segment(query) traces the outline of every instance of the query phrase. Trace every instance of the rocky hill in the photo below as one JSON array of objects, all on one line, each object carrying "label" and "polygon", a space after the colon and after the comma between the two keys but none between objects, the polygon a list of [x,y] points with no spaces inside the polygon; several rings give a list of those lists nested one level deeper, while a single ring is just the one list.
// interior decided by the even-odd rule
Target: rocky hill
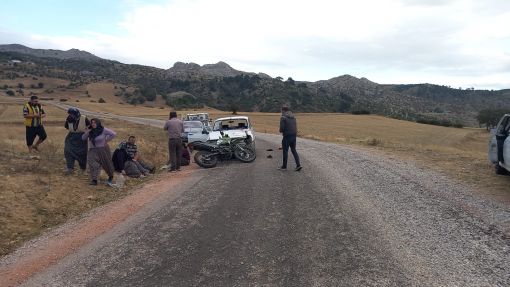
[{"label": "rocky hill", "polygon": [[[87,52],[76,50],[63,51],[31,49],[20,45],[2,45],[0,49],[0,63],[15,59],[32,63],[31,65],[19,65],[9,66],[0,72],[0,78],[15,74],[25,74],[69,80],[73,83],[84,83],[100,80],[108,80],[127,86],[135,87],[133,91],[124,90],[117,92],[125,101],[134,104],[154,100],[158,94],[166,100],[167,104],[177,108],[198,108],[205,105],[225,110],[277,112],[282,104],[289,105],[297,112],[369,112],[407,120],[432,119],[455,121],[474,126],[476,113],[481,109],[499,107],[510,107],[510,90],[491,91],[454,89],[444,86],[429,84],[403,85],[382,85],[366,79],[345,75],[326,80],[314,82],[301,82],[290,79],[272,78],[264,74],[258,74],[239,71],[223,62],[201,66],[197,64],[177,62],[171,68],[166,70],[147,66],[125,64],[99,58]],[[183,96],[176,97],[176,93]]]},{"label": "rocky hill", "polygon": [[59,59],[69,59],[92,60],[99,60],[102,59],[88,52],[75,49],[71,49],[66,51],[49,49],[34,49],[18,44],[10,44],[6,45],[0,45],[0,52],[12,52],[39,57],[45,57]]}]

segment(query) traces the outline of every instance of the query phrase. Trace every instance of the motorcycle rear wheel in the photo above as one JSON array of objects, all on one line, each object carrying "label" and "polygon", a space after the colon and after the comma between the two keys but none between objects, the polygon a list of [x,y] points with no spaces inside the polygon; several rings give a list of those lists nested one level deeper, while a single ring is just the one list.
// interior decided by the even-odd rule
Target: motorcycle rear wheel
[{"label": "motorcycle rear wheel", "polygon": [[195,161],[200,167],[205,168],[212,168],[216,166],[218,161],[218,157],[212,153],[208,151],[198,151],[194,156]]},{"label": "motorcycle rear wheel", "polygon": [[252,148],[245,146],[242,148],[244,149],[236,148],[234,152],[234,156],[239,160],[246,163],[252,162],[256,159],[256,155],[255,150],[252,149]]}]

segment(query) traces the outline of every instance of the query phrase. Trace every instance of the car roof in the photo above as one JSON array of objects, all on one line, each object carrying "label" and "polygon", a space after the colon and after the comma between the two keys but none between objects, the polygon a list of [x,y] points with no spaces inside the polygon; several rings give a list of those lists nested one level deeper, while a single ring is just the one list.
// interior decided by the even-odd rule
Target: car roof
[{"label": "car roof", "polygon": [[229,117],[219,118],[214,121],[217,121],[231,120],[242,119],[248,120],[250,119],[246,116],[232,116],[234,117]]}]

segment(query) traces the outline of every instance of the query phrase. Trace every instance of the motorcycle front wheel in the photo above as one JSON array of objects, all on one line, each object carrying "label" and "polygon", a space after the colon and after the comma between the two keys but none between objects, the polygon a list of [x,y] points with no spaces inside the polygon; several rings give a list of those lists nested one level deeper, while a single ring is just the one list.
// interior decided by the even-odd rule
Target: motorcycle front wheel
[{"label": "motorcycle front wheel", "polygon": [[236,148],[234,152],[234,156],[239,160],[246,163],[253,162],[256,158],[256,154],[254,150],[248,147],[244,146],[243,148]]},{"label": "motorcycle front wheel", "polygon": [[194,159],[197,164],[201,167],[206,168],[212,168],[216,166],[218,161],[218,157],[214,154],[212,152],[206,151],[199,151],[194,155]]}]

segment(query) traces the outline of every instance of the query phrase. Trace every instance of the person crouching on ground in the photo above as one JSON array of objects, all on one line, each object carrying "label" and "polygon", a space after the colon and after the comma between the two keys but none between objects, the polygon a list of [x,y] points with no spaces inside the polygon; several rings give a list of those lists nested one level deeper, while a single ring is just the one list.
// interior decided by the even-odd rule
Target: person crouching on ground
[{"label": "person crouching on ground", "polygon": [[[117,156],[114,152],[114,166],[116,160],[118,166],[122,165],[119,163],[123,162],[124,166],[121,168],[127,176],[136,178],[140,177],[144,177],[155,171],[155,167],[150,164],[145,162],[141,157],[140,153],[136,144],[136,136],[129,136],[128,141],[124,141],[119,144],[117,151],[116,150]],[[121,151],[125,151],[125,160],[121,160],[120,157],[124,157],[118,153]]]},{"label": "person crouching on ground", "polygon": [[[28,148],[30,154],[34,151],[39,151],[38,146],[48,138],[41,120],[47,115],[40,104],[39,104],[37,96],[31,96],[29,102],[25,103],[23,110],[23,115],[25,119],[24,123],[26,127],[26,141]],[[33,144],[37,136],[38,140],[35,145]]]},{"label": "person crouching on ground", "polygon": [[183,143],[182,152],[181,162],[181,166],[188,166],[190,163],[191,159],[191,155],[189,150],[187,146]]},{"label": "person crouching on ground", "polygon": [[282,114],[280,121],[280,127],[279,131],[283,136],[282,142],[283,156],[283,164],[277,169],[284,170],[288,169],[287,168],[288,154],[289,146],[293,155],[296,165],[295,171],[299,171],[303,168],[300,163],[300,159],[296,149],[297,133],[297,124],[296,119],[288,107],[285,106],[281,108]]},{"label": "person crouching on ground", "polygon": [[180,171],[181,164],[182,150],[182,140],[181,136],[184,131],[183,122],[177,118],[177,112],[170,112],[169,119],[165,124],[164,128],[167,132],[168,136],[169,159],[168,166],[168,171],[171,172]]},{"label": "person crouching on ground", "polygon": [[64,125],[68,132],[68,133],[65,139],[64,152],[66,163],[66,175],[71,175],[74,171],[74,167],[75,161],[77,161],[81,170],[85,173],[87,161],[87,141],[82,139],[83,134],[85,133],[90,125],[90,122],[86,116],[82,115],[77,108],[72,107],[68,109],[68,116]]},{"label": "person crouching on ground", "polygon": [[113,182],[114,169],[110,150],[108,144],[108,142],[115,138],[116,134],[113,130],[103,127],[99,119],[96,118],[91,120],[90,130],[81,135],[83,140],[88,140],[88,144],[89,148],[87,156],[87,163],[89,167],[91,180],[90,185],[97,185],[99,176],[101,171],[101,168],[104,169],[108,176],[107,184],[111,186]]}]

